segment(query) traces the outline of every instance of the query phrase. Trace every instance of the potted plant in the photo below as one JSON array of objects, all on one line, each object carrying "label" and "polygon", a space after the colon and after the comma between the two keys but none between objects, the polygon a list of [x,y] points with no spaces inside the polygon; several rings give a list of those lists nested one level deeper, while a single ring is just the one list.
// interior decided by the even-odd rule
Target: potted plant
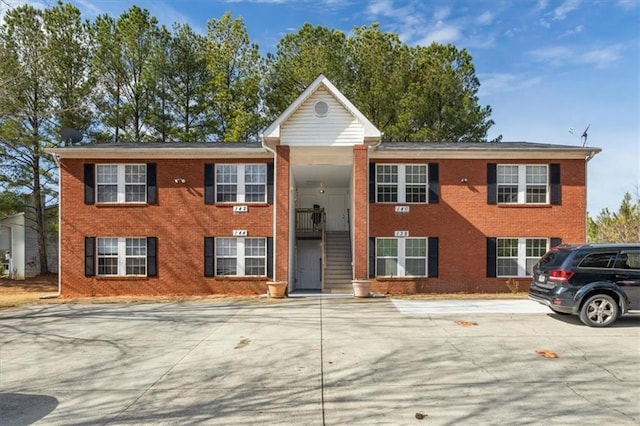
[{"label": "potted plant", "polygon": [[288,285],[287,281],[268,281],[267,284],[269,297],[274,298],[282,298],[286,297]]},{"label": "potted plant", "polygon": [[370,297],[370,293],[371,281],[369,280],[352,280],[352,284],[355,297],[360,298],[365,298]]}]

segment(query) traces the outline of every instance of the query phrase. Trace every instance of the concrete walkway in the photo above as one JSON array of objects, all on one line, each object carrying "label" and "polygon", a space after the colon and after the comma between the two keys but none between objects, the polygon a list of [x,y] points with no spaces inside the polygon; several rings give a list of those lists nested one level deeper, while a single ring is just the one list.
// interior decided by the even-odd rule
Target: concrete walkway
[{"label": "concrete walkway", "polygon": [[[0,425],[51,424],[263,424],[326,425],[418,424],[531,425],[535,424],[630,425],[640,424],[640,317],[622,317],[613,328],[596,329],[583,326],[576,318],[546,313],[483,313],[478,310],[485,302],[473,301],[474,310],[456,313],[421,310],[416,303],[407,312],[407,301],[301,298],[220,303],[41,305],[0,311]],[[419,302],[433,308],[435,302]]]}]

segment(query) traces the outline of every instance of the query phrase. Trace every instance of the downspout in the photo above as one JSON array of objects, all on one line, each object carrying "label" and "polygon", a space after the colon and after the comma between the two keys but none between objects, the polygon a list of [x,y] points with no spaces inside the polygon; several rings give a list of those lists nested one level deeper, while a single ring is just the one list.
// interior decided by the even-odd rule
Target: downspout
[{"label": "downspout", "polygon": [[56,154],[52,154],[53,159],[58,168],[58,233],[58,251],[57,255],[58,259],[57,261],[58,265],[58,286],[57,293],[42,296],[41,299],[51,299],[60,297],[61,293],[61,253],[62,255],[61,246],[61,214],[62,210],[61,183],[61,167],[60,158]]},{"label": "downspout", "polygon": [[[367,240],[366,248],[366,252],[367,266],[369,263],[369,258],[371,254],[369,252],[369,245],[370,234],[369,199],[370,195],[369,193],[367,198],[366,221],[366,242]],[[369,147],[367,158],[367,161],[370,159],[369,154],[371,151],[375,151],[381,145],[383,133],[381,131],[380,136],[380,140],[376,143],[370,146]],[[352,276],[355,280],[355,265],[352,261]],[[371,276],[372,271],[369,271],[367,279]],[[370,169],[367,162],[367,171]],[[355,251],[353,246],[352,248],[352,253]],[[371,179],[371,176],[368,176],[369,180]],[[367,182],[367,188],[370,186]]]},{"label": "downspout", "polygon": [[273,274],[272,281],[276,282],[276,270],[277,258],[276,254],[277,252],[276,248],[277,240],[276,238],[277,234],[276,224],[277,212],[277,199],[276,195],[277,193],[276,177],[277,173],[277,154],[275,150],[266,145],[263,134],[261,137],[261,141],[262,147],[273,154],[274,158],[274,177],[273,214],[272,223],[273,229],[272,233],[273,237],[273,246],[272,263]]},{"label": "downspout", "polygon": [[[588,179],[588,162],[598,153],[592,150],[585,158],[585,209],[588,201],[588,185],[587,187]],[[585,223],[584,230],[585,230],[584,241],[588,243],[588,210],[586,210],[584,218]]]}]

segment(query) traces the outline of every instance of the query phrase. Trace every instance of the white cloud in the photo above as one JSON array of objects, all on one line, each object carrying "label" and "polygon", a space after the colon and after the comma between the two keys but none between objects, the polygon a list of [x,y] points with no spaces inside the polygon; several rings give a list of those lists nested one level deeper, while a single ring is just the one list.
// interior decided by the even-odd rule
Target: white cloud
[{"label": "white cloud", "polygon": [[441,21],[449,17],[451,13],[451,8],[447,7],[440,7],[435,10],[434,15],[434,20],[439,21]]},{"label": "white cloud", "polygon": [[542,62],[555,66],[560,66],[574,64],[580,64],[593,65],[597,68],[606,68],[621,58],[623,47],[622,45],[614,45],[603,48],[599,48],[580,52],[565,46],[558,46],[533,50],[529,52],[530,57],[535,61]]},{"label": "white cloud", "polygon": [[574,53],[570,48],[561,46],[557,46],[553,47],[545,48],[533,50],[529,52],[530,56],[535,60],[541,62],[546,62],[555,65],[560,65],[569,61],[573,60]]},{"label": "white cloud", "polygon": [[431,32],[429,32],[426,36],[422,38],[418,44],[424,45],[428,45],[434,42],[445,44],[454,42],[461,37],[460,30],[457,26],[453,25],[446,25],[440,21]]},{"label": "white cloud", "polygon": [[476,18],[476,23],[479,25],[486,25],[490,24],[493,20],[493,16],[490,11],[486,11]]},{"label": "white cloud", "polygon": [[489,74],[482,74],[478,76],[481,83],[477,96],[484,97],[499,93],[504,93],[520,91],[527,88],[534,86],[540,83],[543,80],[537,76],[533,77],[519,74],[499,73],[493,73]]},{"label": "white cloud", "polygon": [[571,12],[576,9],[577,9],[580,3],[580,0],[564,0],[566,1],[554,10],[554,20],[564,20],[569,12]]},{"label": "white cloud", "polygon": [[559,37],[565,37],[580,33],[584,30],[584,25],[579,25],[574,28],[567,31]]},{"label": "white cloud", "polygon": [[606,48],[591,50],[583,53],[577,58],[577,62],[585,64],[590,64],[594,65],[598,68],[606,68],[621,58],[622,46],[617,45]]},{"label": "white cloud", "polygon": [[372,15],[392,16],[394,10],[393,5],[391,0],[375,0],[370,3],[367,7],[366,12]]},{"label": "white cloud", "polygon": [[617,5],[623,8],[628,9],[632,9],[636,7],[640,4],[640,0],[617,0]]}]

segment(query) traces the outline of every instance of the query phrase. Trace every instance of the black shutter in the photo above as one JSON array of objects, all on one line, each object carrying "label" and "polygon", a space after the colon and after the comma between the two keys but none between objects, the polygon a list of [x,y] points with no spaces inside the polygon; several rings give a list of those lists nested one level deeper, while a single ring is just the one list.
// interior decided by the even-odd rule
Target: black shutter
[{"label": "black shutter", "polygon": [[375,183],[376,171],[376,164],[374,163],[370,163],[369,166],[369,177],[368,175],[369,183],[369,202],[371,203],[375,203],[376,201],[376,187]]},{"label": "black shutter", "polygon": [[147,173],[147,204],[157,204],[157,167],[156,163],[147,163],[146,167]]},{"label": "black shutter", "polygon": [[274,163],[267,163],[267,195],[267,203],[271,203],[270,204],[274,202]]},{"label": "black shutter", "polygon": [[428,238],[428,277],[438,277],[438,249],[439,241],[437,237]]},{"label": "black shutter", "polygon": [[558,246],[562,243],[562,239],[559,237],[551,237],[550,240],[550,248],[552,248]]},{"label": "black shutter", "polygon": [[213,237],[204,237],[204,277],[212,277],[215,275],[214,264],[214,252],[215,246],[214,242],[215,238]]},{"label": "black shutter", "polygon": [[214,189],[215,179],[214,171],[215,169],[214,164],[204,164],[204,198],[205,204],[215,204],[215,193]]},{"label": "black shutter", "polygon": [[369,277],[375,277],[376,275],[375,267],[376,263],[375,242],[375,237],[370,237],[369,240]]},{"label": "black shutter", "polygon": [[95,237],[85,237],[85,276],[95,276]]},{"label": "black shutter", "polygon": [[157,262],[157,237],[147,237],[147,277],[158,277]]},{"label": "black shutter", "polygon": [[497,163],[487,163],[487,204],[497,204]]},{"label": "black shutter", "polygon": [[84,166],[84,204],[95,204],[95,164],[90,163],[86,163]]},{"label": "black shutter", "polygon": [[552,205],[561,205],[561,182],[560,163],[553,163],[549,165],[550,191],[550,201]]},{"label": "black shutter", "polygon": [[439,203],[440,192],[439,177],[439,163],[429,163],[428,166],[428,190],[429,188],[428,201],[430,203]]},{"label": "black shutter", "polygon": [[497,277],[496,271],[497,255],[497,238],[487,238],[487,277]]},{"label": "black shutter", "polygon": [[267,240],[267,276],[273,279],[273,261],[274,255],[273,251],[274,241],[273,237],[268,237]]}]

